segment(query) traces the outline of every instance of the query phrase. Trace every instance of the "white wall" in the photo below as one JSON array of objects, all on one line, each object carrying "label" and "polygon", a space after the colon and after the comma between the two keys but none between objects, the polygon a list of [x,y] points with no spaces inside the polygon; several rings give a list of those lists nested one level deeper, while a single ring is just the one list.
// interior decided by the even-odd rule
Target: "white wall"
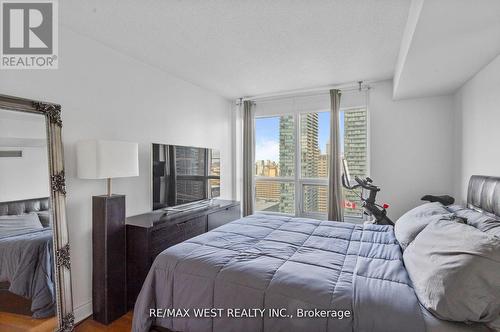
[{"label": "white wall", "polygon": [[461,198],[462,202],[466,202],[466,194],[468,182],[471,175],[481,175],[500,176],[500,92],[500,54],[465,84],[455,95],[457,138],[456,165],[462,166],[456,172],[456,195]]},{"label": "white wall", "polygon": [[231,158],[231,131],[230,102],[214,94],[120,53],[62,27],[60,34],[60,66],[59,70],[19,71],[2,71],[0,78],[0,93],[62,103],[63,131],[67,187],[67,215],[72,255],[72,276],[75,313],[77,320],[91,313],[91,257],[92,253],[91,228],[91,196],[105,193],[105,181],[76,179],[75,156],[75,143],[81,139],[107,139],[139,142],[140,166],[140,177],[114,180],[113,192],[127,195],[127,216],[150,211],[150,143],[157,142],[218,148],[221,152],[222,198],[230,198],[232,185]]},{"label": "white wall", "polygon": [[20,147],[16,148],[1,148],[5,151],[10,150],[22,150],[22,157],[18,157],[0,158],[0,202],[20,200],[45,197],[49,197],[49,184],[47,147]]},{"label": "white wall", "polygon": [[22,151],[22,157],[6,157],[0,158],[0,202],[29,199],[32,198],[49,197],[49,192],[48,156],[46,142],[46,129],[44,116],[26,113],[8,111],[0,109],[0,150],[7,151]]},{"label": "white wall", "polygon": [[370,131],[371,176],[377,184],[381,186],[380,201],[390,203],[389,216],[395,220],[405,212],[421,203],[420,198],[425,194],[453,194],[453,145],[454,133],[453,100],[452,96],[413,99],[397,101],[392,101],[392,81],[385,81],[373,85],[369,97]]}]

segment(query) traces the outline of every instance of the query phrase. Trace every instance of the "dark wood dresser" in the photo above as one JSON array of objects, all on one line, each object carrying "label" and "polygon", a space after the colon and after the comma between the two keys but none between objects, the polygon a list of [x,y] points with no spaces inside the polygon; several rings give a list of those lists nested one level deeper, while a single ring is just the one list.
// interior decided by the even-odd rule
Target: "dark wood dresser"
[{"label": "dark wood dresser", "polygon": [[214,200],[210,206],[202,207],[188,211],[178,212],[159,210],[127,218],[126,223],[127,253],[127,303],[129,308],[133,308],[136,299],[141,289],[142,285],[153,262],[157,255],[167,248],[232,221],[240,218],[241,214],[240,203],[236,201],[220,200]]}]

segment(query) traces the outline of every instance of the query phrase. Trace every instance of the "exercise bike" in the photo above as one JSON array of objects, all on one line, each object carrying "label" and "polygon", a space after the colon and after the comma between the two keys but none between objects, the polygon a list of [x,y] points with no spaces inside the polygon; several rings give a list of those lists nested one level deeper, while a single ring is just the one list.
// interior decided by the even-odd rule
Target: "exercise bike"
[{"label": "exercise bike", "polygon": [[[386,204],[380,205],[376,203],[376,196],[380,189],[379,187],[373,184],[373,180],[368,177],[362,179],[357,176],[354,177],[356,184],[351,186],[351,180],[346,160],[342,158],[343,168],[344,172],[342,176],[342,183],[345,188],[350,190],[354,190],[358,188],[362,188],[360,197],[365,214],[374,218],[374,224],[385,225],[394,225],[394,224],[387,215],[387,211],[386,211],[389,206]],[[368,190],[369,194],[367,198],[363,197],[364,190]]]}]

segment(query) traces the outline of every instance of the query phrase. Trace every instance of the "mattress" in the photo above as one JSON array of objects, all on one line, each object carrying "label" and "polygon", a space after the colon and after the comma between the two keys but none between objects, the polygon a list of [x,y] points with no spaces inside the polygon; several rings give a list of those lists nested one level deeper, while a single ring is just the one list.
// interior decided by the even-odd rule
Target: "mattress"
[{"label": "mattress", "polygon": [[[279,216],[253,215],[230,223],[165,250],[156,258],[141,290],[134,309],[132,331],[147,331],[152,324],[177,331],[383,331],[425,331],[425,322],[418,302],[403,264],[401,250],[394,236],[392,226],[364,225]],[[213,314],[199,309],[214,309]]]}]

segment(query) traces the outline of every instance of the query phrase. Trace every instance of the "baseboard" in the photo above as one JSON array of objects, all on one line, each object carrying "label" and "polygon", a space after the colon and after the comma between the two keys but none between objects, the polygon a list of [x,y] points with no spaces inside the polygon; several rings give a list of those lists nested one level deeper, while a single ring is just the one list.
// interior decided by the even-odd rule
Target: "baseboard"
[{"label": "baseboard", "polygon": [[76,324],[82,321],[92,315],[92,300],[88,302],[83,304],[79,306],[74,308],[74,310],[75,324]]}]

